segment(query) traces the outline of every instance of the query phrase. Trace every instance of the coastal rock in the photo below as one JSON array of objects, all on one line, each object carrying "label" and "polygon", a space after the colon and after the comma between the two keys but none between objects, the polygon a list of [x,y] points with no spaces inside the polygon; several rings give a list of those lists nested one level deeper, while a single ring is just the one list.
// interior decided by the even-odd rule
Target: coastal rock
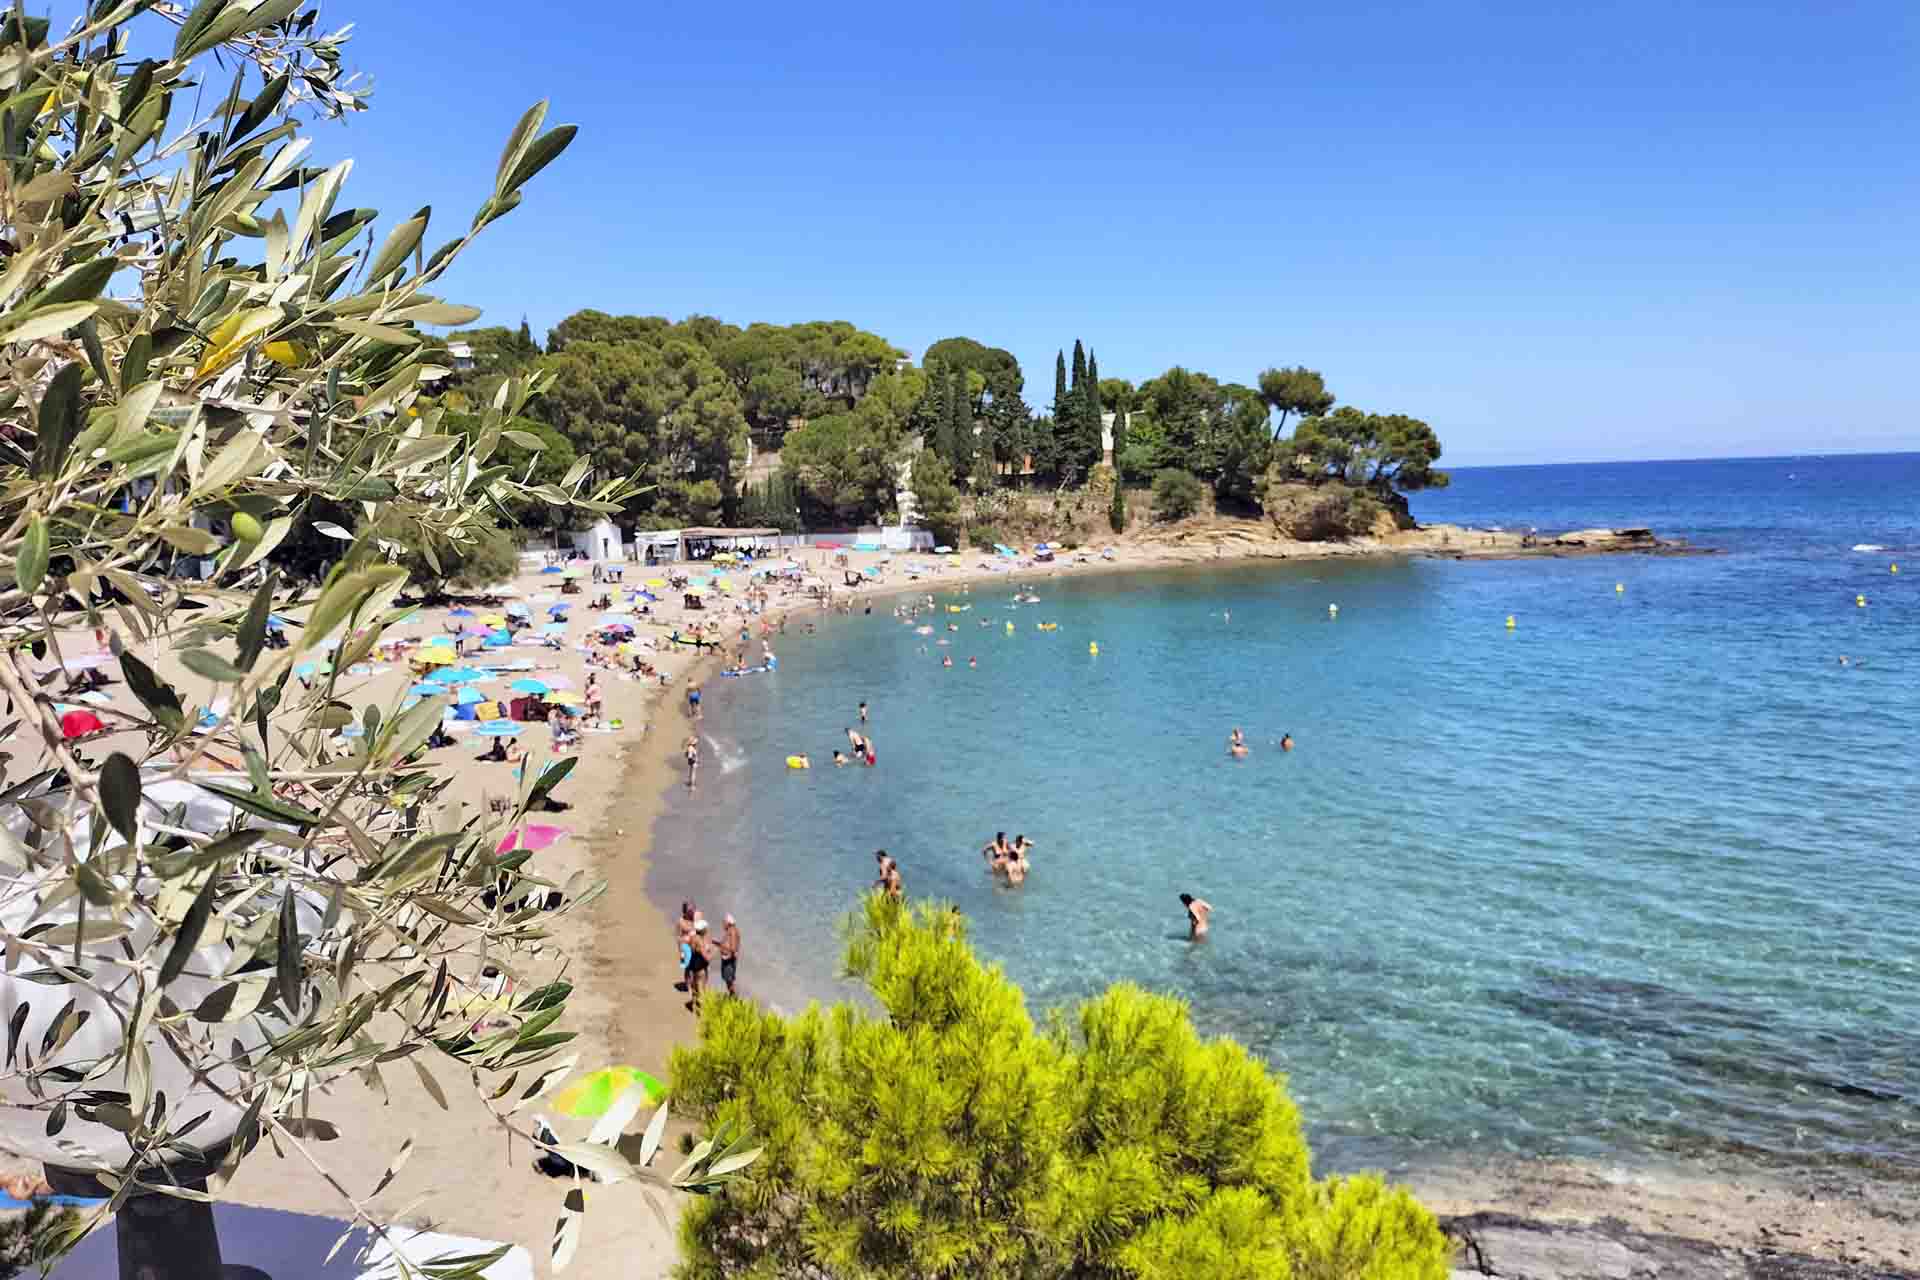
[{"label": "coastal rock", "polygon": [[1788,1250],[1738,1248],[1680,1236],[1637,1231],[1615,1218],[1591,1223],[1548,1222],[1493,1211],[1441,1218],[1442,1229],[1458,1244],[1453,1280],[1478,1280],[1489,1276],[1510,1280],[1920,1280],[1920,1273],[1888,1269],[1868,1262],[1816,1257]]}]

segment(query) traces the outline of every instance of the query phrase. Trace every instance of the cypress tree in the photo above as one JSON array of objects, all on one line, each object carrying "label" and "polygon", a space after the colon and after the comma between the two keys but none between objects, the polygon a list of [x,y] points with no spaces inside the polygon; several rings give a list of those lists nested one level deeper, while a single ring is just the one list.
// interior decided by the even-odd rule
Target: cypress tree
[{"label": "cypress tree", "polygon": [[955,477],[963,479],[972,473],[975,441],[971,411],[967,395],[967,375],[964,369],[956,368],[949,374],[947,398],[947,434],[949,441],[949,457]]},{"label": "cypress tree", "polygon": [[1112,474],[1113,485],[1109,513],[1110,527],[1115,534],[1124,533],[1128,516],[1122,479],[1116,464]]},{"label": "cypress tree", "polygon": [[1087,365],[1084,349],[1080,340],[1076,339],[1073,356],[1070,392],[1076,395],[1082,394],[1087,379]]},{"label": "cypress tree", "polygon": [[1084,431],[1083,446],[1086,452],[1086,464],[1089,470],[1102,462],[1102,418],[1103,408],[1100,396],[1098,366],[1093,353],[1089,349],[1088,362],[1088,374],[1084,398]]},{"label": "cypress tree", "polygon": [[532,337],[530,327],[527,319],[524,314],[517,337],[517,343],[520,353],[525,356],[536,356],[541,354],[540,349]]},{"label": "cypress tree", "polygon": [[1067,368],[1063,353],[1057,351],[1055,386],[1052,410],[1052,417],[1056,424],[1068,421],[1071,414],[1070,392],[1067,377]]}]

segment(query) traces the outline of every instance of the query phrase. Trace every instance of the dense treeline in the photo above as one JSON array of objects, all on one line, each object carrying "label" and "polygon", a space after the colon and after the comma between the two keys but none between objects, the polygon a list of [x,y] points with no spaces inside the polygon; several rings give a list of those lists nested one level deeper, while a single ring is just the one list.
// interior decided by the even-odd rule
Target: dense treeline
[{"label": "dense treeline", "polygon": [[[677,321],[587,310],[559,322],[542,350],[526,327],[473,329],[448,336],[472,349],[471,365],[449,379],[445,393],[458,409],[507,374],[542,369],[551,382],[530,408],[542,436],[566,447],[532,464],[538,474],[562,473],[577,455],[610,474],[636,475],[645,487],[628,505],[628,518],[641,527],[729,521],[792,528],[896,519],[905,500],[923,522],[956,533],[962,504],[1001,489],[1073,489],[1086,485],[1110,455],[1122,485],[1147,486],[1168,471],[1189,473],[1223,510],[1254,514],[1275,481],[1340,481],[1381,495],[1444,484],[1438,439],[1426,422],[1339,406],[1318,372],[1301,367],[1267,369],[1253,386],[1178,367],[1140,384],[1101,376],[1096,354],[1079,340],[1057,354],[1049,411],[1039,414],[1027,403],[1024,371],[1011,352],[963,336],[932,343],[916,366],[900,348],[847,322],[737,326],[699,314]],[[778,453],[777,468],[754,461]]]}]

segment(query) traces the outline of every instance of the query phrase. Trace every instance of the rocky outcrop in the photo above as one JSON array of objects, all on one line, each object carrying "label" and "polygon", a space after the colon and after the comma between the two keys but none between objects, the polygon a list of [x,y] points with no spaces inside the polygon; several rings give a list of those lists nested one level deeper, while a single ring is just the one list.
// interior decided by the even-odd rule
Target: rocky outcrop
[{"label": "rocky outcrop", "polygon": [[1891,1268],[1867,1258],[1820,1257],[1801,1252],[1786,1240],[1757,1247],[1739,1247],[1669,1234],[1638,1231],[1615,1219],[1589,1223],[1548,1222],[1495,1211],[1441,1218],[1443,1228],[1456,1245],[1453,1280],[1495,1276],[1508,1280],[1920,1280],[1913,1271]]},{"label": "rocky outcrop", "polygon": [[1415,527],[1405,496],[1397,493],[1385,494],[1336,482],[1310,483],[1282,479],[1270,472],[1263,500],[1264,512],[1280,537],[1296,542],[1316,542],[1363,538],[1381,538]]}]

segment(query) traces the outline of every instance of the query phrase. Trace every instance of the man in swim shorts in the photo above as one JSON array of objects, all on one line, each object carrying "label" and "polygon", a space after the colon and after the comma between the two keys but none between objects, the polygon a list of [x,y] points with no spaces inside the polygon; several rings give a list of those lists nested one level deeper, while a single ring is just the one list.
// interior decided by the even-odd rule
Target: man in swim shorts
[{"label": "man in swim shorts", "polygon": [[693,1012],[699,1012],[700,998],[706,983],[706,977],[710,963],[708,954],[710,946],[708,921],[702,918],[695,921],[693,939],[690,945],[690,955],[688,969],[688,982],[689,1000],[686,1007]]},{"label": "man in swim shorts", "polygon": [[737,961],[741,943],[741,935],[734,918],[730,913],[724,916],[722,933],[717,943],[720,956],[720,975],[729,995],[736,995]]},{"label": "man in swim shorts", "polygon": [[697,684],[691,684],[688,689],[686,694],[689,716],[697,720],[701,715],[701,702],[702,698],[701,687]]}]

